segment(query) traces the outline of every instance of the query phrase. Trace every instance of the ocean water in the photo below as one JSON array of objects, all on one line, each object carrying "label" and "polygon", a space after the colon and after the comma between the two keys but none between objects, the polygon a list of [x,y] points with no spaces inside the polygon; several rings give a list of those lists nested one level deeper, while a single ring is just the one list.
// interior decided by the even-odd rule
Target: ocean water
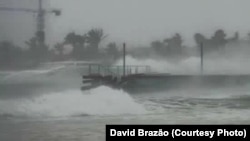
[{"label": "ocean water", "polygon": [[182,89],[146,94],[130,94],[120,90],[115,90],[109,87],[103,86],[87,91],[81,91],[82,82],[81,75],[87,72],[81,66],[73,65],[58,64],[56,65],[48,66],[33,70],[6,72],[0,72],[0,141],[57,141],[101,141],[105,140],[105,125],[108,124],[250,124],[250,86],[238,86],[227,88],[223,87],[219,88],[201,89]]}]

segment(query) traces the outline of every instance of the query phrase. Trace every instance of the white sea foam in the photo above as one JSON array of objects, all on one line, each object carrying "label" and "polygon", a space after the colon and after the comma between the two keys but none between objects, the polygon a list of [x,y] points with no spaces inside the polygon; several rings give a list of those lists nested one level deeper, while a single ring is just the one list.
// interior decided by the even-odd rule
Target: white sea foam
[{"label": "white sea foam", "polygon": [[92,90],[88,92],[83,93],[79,90],[70,90],[59,93],[53,93],[44,95],[31,99],[22,99],[4,100],[0,100],[0,115],[26,116],[37,117],[37,116],[46,117],[65,117],[85,115],[100,115],[98,116],[107,115],[142,114],[146,112],[143,106],[139,104],[130,96],[124,92],[118,90],[114,90],[110,88],[103,86]]}]

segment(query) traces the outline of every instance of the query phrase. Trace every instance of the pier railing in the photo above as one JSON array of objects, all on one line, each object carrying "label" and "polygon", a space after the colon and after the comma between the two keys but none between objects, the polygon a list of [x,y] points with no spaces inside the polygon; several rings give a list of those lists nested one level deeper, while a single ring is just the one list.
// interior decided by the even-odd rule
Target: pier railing
[{"label": "pier railing", "polygon": [[104,76],[109,75],[116,76],[120,76],[124,75],[124,71],[125,71],[125,75],[139,74],[143,74],[148,73],[151,71],[150,66],[136,65],[129,65],[124,68],[122,65],[112,66],[107,65],[93,64],[89,64],[87,65],[88,69],[88,75],[100,75]]}]

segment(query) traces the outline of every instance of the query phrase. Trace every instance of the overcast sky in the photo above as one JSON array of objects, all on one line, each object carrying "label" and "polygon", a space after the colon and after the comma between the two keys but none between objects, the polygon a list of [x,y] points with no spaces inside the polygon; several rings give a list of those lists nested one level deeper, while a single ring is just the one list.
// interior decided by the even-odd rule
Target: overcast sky
[{"label": "overcast sky", "polygon": [[[103,28],[105,33],[109,35],[105,42],[113,41],[124,42],[135,46],[148,44],[152,41],[157,39],[162,40],[173,35],[177,32],[182,34],[185,44],[192,45],[193,41],[193,34],[200,31],[209,37],[216,29],[223,28],[227,32],[229,36],[233,36],[234,31],[240,31],[241,36],[246,36],[246,32],[250,32],[250,0],[45,0],[47,8],[58,8],[62,10],[62,16],[56,17],[51,15],[48,17],[47,26],[48,42],[51,44],[62,40],[66,33],[73,31],[83,34],[92,28]],[[35,15],[26,13],[4,12],[0,11],[0,38],[13,40],[17,42],[30,38],[35,30]],[[33,8],[37,6],[37,0],[0,0],[0,6],[19,7],[26,7]]]}]

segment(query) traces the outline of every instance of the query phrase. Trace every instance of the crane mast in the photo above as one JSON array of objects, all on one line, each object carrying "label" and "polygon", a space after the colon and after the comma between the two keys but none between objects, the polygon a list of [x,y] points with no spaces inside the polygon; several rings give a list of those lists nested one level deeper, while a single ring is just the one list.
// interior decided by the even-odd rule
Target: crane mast
[{"label": "crane mast", "polygon": [[37,31],[36,36],[38,41],[39,47],[41,47],[45,45],[45,31],[44,33],[45,25],[45,17],[44,19],[45,13],[43,9],[43,5],[42,0],[39,0],[38,14],[37,17]]},{"label": "crane mast", "polygon": [[45,43],[45,30],[44,32],[45,26],[45,16],[47,13],[51,13],[57,15],[55,16],[60,16],[62,11],[54,9],[52,10],[45,10],[43,7],[43,0],[38,0],[38,9],[19,8],[2,7],[0,7],[0,11],[10,11],[23,12],[36,13],[37,15],[37,24],[35,36],[37,40],[38,46],[40,47],[44,47]]}]

